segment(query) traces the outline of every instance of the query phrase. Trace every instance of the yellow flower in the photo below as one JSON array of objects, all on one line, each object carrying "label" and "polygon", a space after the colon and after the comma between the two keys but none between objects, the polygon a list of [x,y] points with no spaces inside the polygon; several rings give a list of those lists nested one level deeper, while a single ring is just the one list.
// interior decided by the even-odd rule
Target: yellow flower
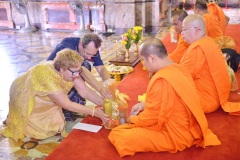
[{"label": "yellow flower", "polygon": [[122,35],[122,44],[126,47],[124,48],[129,49],[131,47],[131,43],[132,41],[137,44],[141,38],[142,34],[142,32],[143,28],[140,26],[135,26],[134,28],[130,29],[128,29],[128,31]]},{"label": "yellow flower", "polygon": [[122,35],[122,44],[126,47],[124,48],[129,49],[131,47],[132,35],[132,29],[128,29],[128,31]]},{"label": "yellow flower", "polygon": [[122,44],[125,45],[128,43],[126,41],[122,41]]},{"label": "yellow flower", "polygon": [[132,35],[133,33],[132,38],[135,44],[136,43],[137,44],[141,38],[142,34],[142,32],[143,28],[140,26],[135,26],[132,31]]},{"label": "yellow flower", "polygon": [[133,34],[132,37],[132,39],[136,39],[137,36]]}]

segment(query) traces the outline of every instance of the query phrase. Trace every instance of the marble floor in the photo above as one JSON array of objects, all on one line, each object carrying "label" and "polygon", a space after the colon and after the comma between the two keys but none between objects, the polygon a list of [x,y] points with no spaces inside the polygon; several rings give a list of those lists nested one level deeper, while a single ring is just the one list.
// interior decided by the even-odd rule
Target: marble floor
[{"label": "marble floor", "polygon": [[[4,30],[0,28],[0,72],[2,75],[0,79],[0,90],[1,88],[0,97],[0,129],[4,128],[3,127],[2,122],[6,117],[8,111],[9,89],[12,82],[15,78],[28,70],[29,68],[46,59],[53,49],[63,38],[68,37],[75,36],[72,31],[59,32],[55,31],[39,31],[32,33],[23,34],[18,32],[14,30]],[[27,159],[42,159],[52,151],[62,139],[62,137],[56,136],[41,142],[39,142],[38,148],[32,149],[31,150],[21,149],[20,145],[29,139],[24,139],[18,142],[15,142],[10,139],[3,137],[0,133],[0,160]],[[121,35],[113,35],[109,37],[105,37],[100,35],[102,37],[103,41],[101,49],[101,56],[105,64],[107,65],[110,59],[115,56],[116,40],[120,46]],[[229,8],[224,10],[225,12],[231,19],[229,23],[232,24],[240,24],[240,10],[237,8]],[[144,38],[149,37],[157,37],[161,39],[165,37],[169,32],[169,27],[165,27],[159,26],[159,32],[155,33],[144,33]],[[96,78],[99,79],[98,75],[94,69],[93,73]],[[166,22],[168,20],[163,18],[162,22]],[[193,10],[188,10],[189,14],[191,14]],[[72,123],[67,126],[71,129]]]}]

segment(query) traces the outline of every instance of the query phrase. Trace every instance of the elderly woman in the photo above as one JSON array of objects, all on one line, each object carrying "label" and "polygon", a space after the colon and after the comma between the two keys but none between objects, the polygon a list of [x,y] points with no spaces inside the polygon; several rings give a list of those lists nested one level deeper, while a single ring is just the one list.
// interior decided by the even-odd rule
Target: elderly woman
[{"label": "elderly woman", "polygon": [[65,123],[65,119],[62,112],[62,108],[72,111],[84,114],[98,117],[104,122],[108,121],[108,116],[103,112],[101,107],[86,107],[80,104],[70,101],[67,94],[73,86],[75,87],[81,96],[91,101],[97,105],[102,105],[102,98],[94,91],[88,88],[85,84],[80,75],[82,71],[81,65],[83,61],[82,57],[75,51],[68,49],[64,49],[58,53],[53,62],[51,61],[41,63],[31,68],[27,72],[16,79],[11,85],[10,92],[9,113],[6,122],[7,126],[3,134],[7,137],[11,137],[16,141],[24,136],[39,139],[44,139],[55,135],[64,131]]}]

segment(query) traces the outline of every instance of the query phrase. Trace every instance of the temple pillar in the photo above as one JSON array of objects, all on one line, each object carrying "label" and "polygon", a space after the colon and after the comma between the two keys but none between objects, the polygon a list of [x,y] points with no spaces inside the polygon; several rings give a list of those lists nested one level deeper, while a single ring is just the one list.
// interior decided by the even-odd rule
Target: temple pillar
[{"label": "temple pillar", "polygon": [[105,22],[107,26],[107,27],[111,27],[115,29],[116,30],[125,30],[129,28],[131,28],[137,25],[139,25],[145,28],[150,28],[159,27],[159,0],[106,0],[104,1],[105,7]]},{"label": "temple pillar", "polygon": [[10,29],[14,28],[13,20],[12,19],[12,15],[11,10],[12,12],[11,6],[9,1],[0,1],[0,27],[3,27],[12,28]]}]

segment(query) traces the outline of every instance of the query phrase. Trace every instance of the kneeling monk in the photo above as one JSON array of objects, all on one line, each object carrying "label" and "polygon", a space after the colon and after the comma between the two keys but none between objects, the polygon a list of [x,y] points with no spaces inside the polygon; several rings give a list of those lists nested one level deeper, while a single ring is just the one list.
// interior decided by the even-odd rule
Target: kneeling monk
[{"label": "kneeling monk", "polygon": [[[216,136],[208,128],[208,124],[206,118],[200,105],[200,103],[192,77],[184,67],[178,64],[173,63],[171,59],[167,56],[167,52],[165,47],[160,40],[151,37],[143,42],[140,47],[140,56],[143,61],[143,63],[148,71],[154,74],[149,83],[146,94],[146,99],[145,103],[140,103],[133,106],[130,117],[128,119],[128,124],[121,125],[113,129],[110,133],[108,137],[111,142],[116,148],[120,156],[133,155],[137,152],[160,152],[167,151],[173,153],[181,151],[194,145],[202,147],[213,145],[219,145],[220,142]],[[139,115],[135,115],[138,111],[142,111]]]}]

